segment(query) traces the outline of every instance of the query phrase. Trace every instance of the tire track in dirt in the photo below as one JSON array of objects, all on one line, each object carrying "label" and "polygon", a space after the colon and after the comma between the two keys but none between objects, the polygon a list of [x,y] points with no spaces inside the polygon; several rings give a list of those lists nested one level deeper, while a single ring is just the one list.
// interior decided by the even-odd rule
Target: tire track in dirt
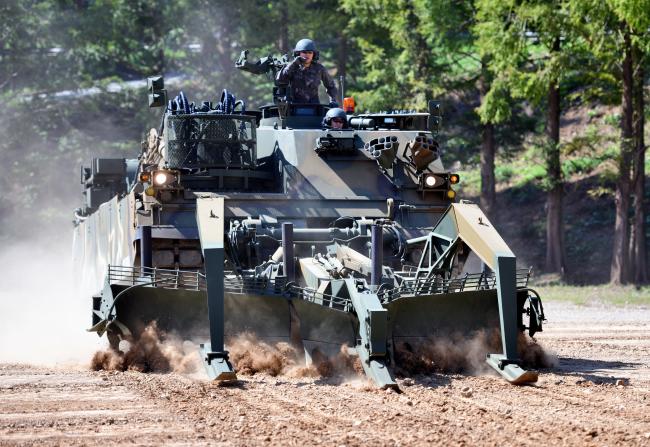
[{"label": "tire track in dirt", "polygon": [[[494,387],[480,384],[468,401],[503,414],[516,425],[524,427],[534,425],[538,431],[544,427],[553,427],[554,433],[584,433],[585,439],[598,437],[598,442],[618,442],[630,438],[641,441],[649,428],[643,402],[636,402],[633,411],[620,408],[621,390],[615,387],[599,387],[599,397],[589,388],[582,386],[553,386],[553,389],[546,389],[541,386],[530,386],[505,393],[492,392]],[[616,435],[617,431],[623,436]]]},{"label": "tire track in dirt", "polygon": [[65,371],[32,367],[21,365],[0,365],[0,445],[90,445],[127,443],[136,438],[147,444],[156,444],[171,440],[179,440],[187,437],[187,430],[174,424],[171,416],[153,404],[142,399],[139,394],[119,383],[114,383],[101,374],[94,374],[87,371]]}]

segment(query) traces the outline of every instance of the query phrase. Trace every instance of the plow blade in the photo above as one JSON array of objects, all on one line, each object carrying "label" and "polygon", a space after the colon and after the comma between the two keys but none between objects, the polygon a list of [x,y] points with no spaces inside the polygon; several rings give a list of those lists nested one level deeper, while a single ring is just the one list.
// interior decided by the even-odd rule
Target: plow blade
[{"label": "plow blade", "polygon": [[[158,328],[164,332],[181,337],[186,340],[196,340],[208,338],[210,333],[207,315],[208,309],[205,291],[148,287],[131,290],[115,303],[114,311],[115,319],[130,329],[131,333],[137,338],[149,323],[155,321]],[[267,342],[290,341],[291,329],[289,301],[284,298],[250,294],[231,293],[227,292],[224,295],[224,311],[227,317],[224,321],[224,334],[227,339],[246,333],[250,333]],[[115,296],[127,286],[113,285],[111,287]]]},{"label": "plow blade", "polygon": [[475,331],[490,329],[499,330],[499,313],[496,290],[483,290],[443,294],[423,295],[398,299],[387,304],[391,326],[391,337],[394,343],[448,336],[455,333],[469,334]]},{"label": "plow blade", "polygon": [[308,364],[317,351],[329,357],[334,357],[340,352],[343,346],[355,347],[355,343],[358,324],[355,317],[349,313],[304,300],[297,299],[292,301],[297,318],[294,322],[299,332],[299,338],[303,346]]},{"label": "plow blade", "polygon": [[468,362],[479,361],[479,356],[483,356],[489,365],[509,382],[518,385],[537,381],[537,372],[527,371],[514,363],[508,363],[505,355],[490,353],[490,350],[503,350],[502,343],[498,295],[495,289],[428,295],[422,295],[400,299],[390,302],[386,307],[389,313],[390,329],[389,337],[392,341],[393,358],[400,355],[394,351],[407,347],[417,351],[418,347],[426,347],[441,341],[450,345],[465,339],[469,344],[466,353]]}]

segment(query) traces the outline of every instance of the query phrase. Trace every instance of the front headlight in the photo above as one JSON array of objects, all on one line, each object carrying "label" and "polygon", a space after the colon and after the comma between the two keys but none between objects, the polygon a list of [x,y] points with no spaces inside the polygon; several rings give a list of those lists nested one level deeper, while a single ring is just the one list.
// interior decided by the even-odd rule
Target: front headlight
[{"label": "front headlight", "polygon": [[175,171],[160,170],[153,172],[152,178],[154,186],[159,187],[171,185],[178,181],[178,173]]},{"label": "front headlight", "polygon": [[157,186],[161,186],[167,183],[169,177],[167,173],[163,172],[157,172],[154,176],[154,182]]},{"label": "front headlight", "polygon": [[424,176],[423,186],[426,188],[434,188],[439,187],[444,184],[445,181],[443,177],[436,175],[432,174],[428,174]]}]

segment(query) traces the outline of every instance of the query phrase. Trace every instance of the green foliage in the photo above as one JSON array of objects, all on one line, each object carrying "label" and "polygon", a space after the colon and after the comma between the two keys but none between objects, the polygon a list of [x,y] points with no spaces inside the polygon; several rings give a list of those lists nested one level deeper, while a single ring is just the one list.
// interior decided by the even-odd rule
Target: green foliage
[{"label": "green foliage", "polygon": [[545,180],[547,177],[547,173],[546,168],[542,165],[534,165],[536,164],[524,166],[518,173],[518,180],[516,184],[518,186],[522,186],[526,184],[541,180]]},{"label": "green foliage", "polygon": [[461,181],[460,182],[457,189],[457,193],[462,197],[477,197],[480,195],[481,183],[481,177],[480,170],[476,168],[472,169],[462,169],[459,173]]},{"label": "green foliage", "polygon": [[586,157],[579,157],[571,159],[564,160],[562,164],[562,172],[564,177],[569,177],[574,174],[581,174],[588,173],[594,170],[602,162],[598,158],[590,157],[584,156]]},{"label": "green foliage", "polygon": [[514,166],[507,164],[500,164],[495,167],[495,178],[498,183],[508,183],[514,176],[516,172]]},{"label": "green foliage", "polygon": [[510,119],[511,115],[511,103],[509,90],[506,83],[503,78],[497,78],[492,82],[492,86],[483,99],[481,105],[477,110],[482,123],[501,123]]}]

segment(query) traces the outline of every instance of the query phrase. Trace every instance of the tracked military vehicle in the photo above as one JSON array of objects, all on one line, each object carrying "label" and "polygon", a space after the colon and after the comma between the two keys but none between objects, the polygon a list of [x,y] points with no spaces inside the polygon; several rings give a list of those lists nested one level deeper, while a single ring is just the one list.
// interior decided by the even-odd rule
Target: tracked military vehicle
[{"label": "tracked military vehicle", "polygon": [[[397,386],[391,371],[396,362],[395,347],[400,343],[426,343],[448,333],[493,328],[501,330],[502,352],[486,352],[486,361],[508,381],[518,384],[536,381],[537,373],[522,369],[517,352],[517,337],[526,329],[531,336],[542,329],[543,312],[538,295],[527,287],[530,271],[517,269],[516,258],[483,212],[473,203],[456,200],[454,187],[461,179],[443,167],[438,139],[440,104],[430,101],[427,112],[398,111],[356,114],[349,110],[345,129],[324,128],[322,119],[329,106],[291,102],[290,85],[274,84],[273,102],[251,112],[225,90],[217,102],[190,103],[182,93],[168,102],[162,77],[149,79],[149,105],[164,107],[161,127],[150,131],[137,159],[94,159],[90,167],[81,169],[85,205],[76,212],[76,257],[86,288],[93,288],[91,331],[106,335],[115,349],[122,338],[137,337],[151,320],[159,327],[201,341],[201,355],[211,379],[234,380],[237,374],[228,358],[227,341],[241,332],[251,332],[261,340],[290,342],[304,352],[307,363],[317,350],[326,354],[336,352],[345,344],[359,358],[365,372],[380,388]],[[287,61],[269,57],[250,64],[244,52],[236,66],[252,74],[276,73]]]}]

